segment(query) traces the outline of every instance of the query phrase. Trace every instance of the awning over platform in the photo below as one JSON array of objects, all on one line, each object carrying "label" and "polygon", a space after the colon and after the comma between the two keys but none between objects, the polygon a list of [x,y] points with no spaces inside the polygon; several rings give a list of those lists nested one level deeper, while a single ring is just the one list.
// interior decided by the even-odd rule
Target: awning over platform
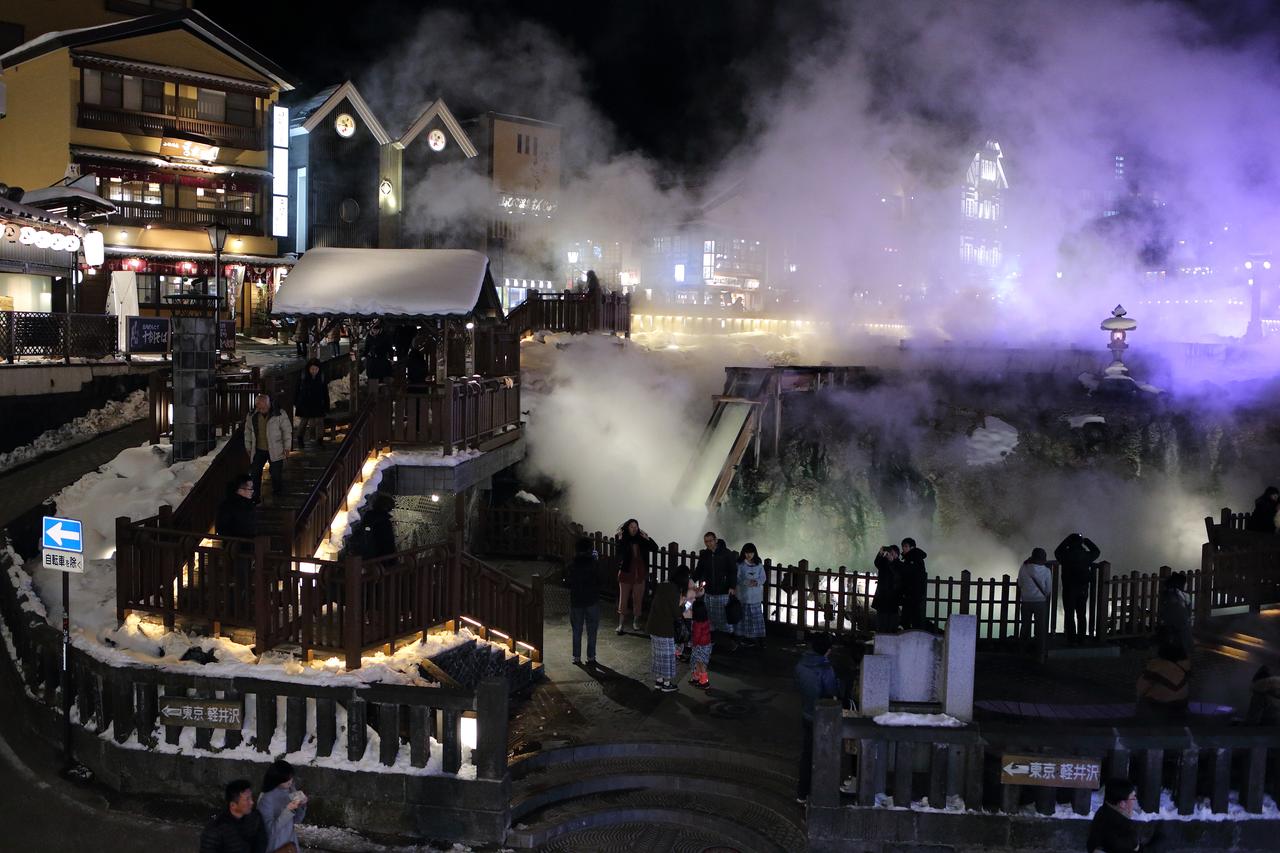
[{"label": "awning over platform", "polygon": [[362,318],[464,316],[490,305],[485,291],[494,288],[488,276],[488,258],[474,250],[438,249],[377,249],[315,248],[304,253],[281,286],[273,302],[274,314],[298,316],[331,315]]}]

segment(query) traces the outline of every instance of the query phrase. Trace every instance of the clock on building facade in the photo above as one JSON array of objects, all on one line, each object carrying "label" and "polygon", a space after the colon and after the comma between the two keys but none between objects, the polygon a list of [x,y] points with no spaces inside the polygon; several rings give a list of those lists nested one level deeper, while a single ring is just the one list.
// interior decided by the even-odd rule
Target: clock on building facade
[{"label": "clock on building facade", "polygon": [[345,139],[350,137],[355,133],[356,125],[354,118],[350,114],[342,113],[337,116],[334,124],[336,132]]},{"label": "clock on building facade", "polygon": [[427,140],[429,147],[433,150],[438,152],[443,150],[446,146],[446,137],[443,131],[437,128],[429,132]]}]

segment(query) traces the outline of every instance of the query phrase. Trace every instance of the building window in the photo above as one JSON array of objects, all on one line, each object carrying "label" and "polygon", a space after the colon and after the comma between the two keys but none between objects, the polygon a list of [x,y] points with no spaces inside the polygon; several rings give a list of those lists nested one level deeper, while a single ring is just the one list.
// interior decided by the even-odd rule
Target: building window
[{"label": "building window", "polygon": [[227,190],[221,187],[181,187],[179,194],[179,207],[201,210],[219,210],[242,213],[257,213],[257,192]]},{"label": "building window", "polygon": [[252,95],[237,93],[228,93],[226,97],[226,119],[227,123],[243,127],[256,127],[257,99]]},{"label": "building window", "polygon": [[[121,108],[123,103],[123,79],[121,75],[113,73],[106,73],[90,70],[85,73],[87,77],[91,75],[97,77],[96,86],[86,82],[86,102],[116,109]],[[91,98],[89,94],[91,86],[95,96]]]},{"label": "building window", "polygon": [[136,276],[138,299],[140,305],[152,305],[156,304],[158,294],[157,289],[158,285],[157,276],[146,274],[137,274]]},{"label": "building window", "polygon": [[161,114],[165,112],[164,105],[165,84],[162,80],[143,79],[141,89],[141,108],[143,112]]},{"label": "building window", "polygon": [[125,181],[119,178],[112,178],[107,181],[105,186],[106,190],[105,197],[112,201],[138,203],[153,205],[163,205],[163,196],[161,183],[137,180]]},{"label": "building window", "polygon": [[227,93],[222,91],[205,89],[197,89],[197,118],[208,121],[225,122],[227,115]]}]

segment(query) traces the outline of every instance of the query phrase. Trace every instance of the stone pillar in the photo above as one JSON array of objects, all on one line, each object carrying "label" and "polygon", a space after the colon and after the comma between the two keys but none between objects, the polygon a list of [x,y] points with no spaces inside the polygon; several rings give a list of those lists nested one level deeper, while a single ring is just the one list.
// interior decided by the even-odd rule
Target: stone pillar
[{"label": "stone pillar", "polygon": [[872,717],[889,712],[890,690],[895,659],[887,655],[870,654],[863,657],[861,664],[858,697],[858,711],[862,716]]},{"label": "stone pillar", "polygon": [[215,446],[213,419],[213,400],[216,367],[215,356],[215,322],[213,317],[175,315],[172,319],[173,399],[173,462],[191,460],[209,453]]},{"label": "stone pillar", "polygon": [[965,722],[973,722],[974,682],[976,655],[977,615],[952,614],[947,621],[943,649],[943,709],[945,713]]}]

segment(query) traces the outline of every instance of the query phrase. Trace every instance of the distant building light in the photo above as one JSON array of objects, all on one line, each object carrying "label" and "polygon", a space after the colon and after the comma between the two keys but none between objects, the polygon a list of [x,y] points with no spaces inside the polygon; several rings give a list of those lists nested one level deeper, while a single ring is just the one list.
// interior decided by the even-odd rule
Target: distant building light
[{"label": "distant building light", "polygon": [[1252,261],[1246,261],[1244,264],[1244,268],[1248,270],[1250,270],[1254,267]]},{"label": "distant building light", "polygon": [[685,264],[676,264],[674,267],[673,274],[674,280],[678,283],[683,283],[685,280]]}]

